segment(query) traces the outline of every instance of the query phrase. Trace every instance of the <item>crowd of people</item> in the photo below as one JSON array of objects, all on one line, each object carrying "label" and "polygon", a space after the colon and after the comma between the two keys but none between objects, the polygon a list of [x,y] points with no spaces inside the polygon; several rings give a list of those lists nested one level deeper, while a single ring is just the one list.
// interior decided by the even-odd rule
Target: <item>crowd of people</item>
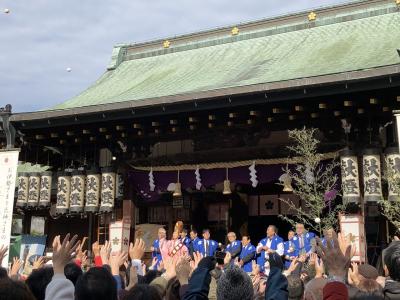
[{"label": "crowd of people", "polygon": [[[400,241],[393,241],[383,252],[382,259],[384,272],[380,275],[376,268],[367,264],[359,264],[351,261],[354,252],[351,245],[341,234],[333,231],[326,232],[323,239],[310,232],[305,232],[303,224],[297,224],[294,232],[290,231],[286,242],[279,236],[276,226],[268,226],[265,238],[253,245],[249,235],[244,235],[239,242],[234,232],[228,232],[226,245],[222,245],[211,239],[209,230],[203,230],[201,238],[197,237],[197,231],[175,230],[170,241],[166,237],[166,231],[161,227],[158,232],[158,238],[151,247],[153,259],[146,265],[144,259],[146,244],[140,237],[130,244],[129,252],[111,252],[111,243],[107,242],[100,246],[96,241],[91,248],[92,254],[89,258],[77,236],[56,237],[52,243],[53,251],[52,260],[47,263],[40,257],[33,262],[31,275],[26,276],[19,274],[25,263],[15,257],[9,270],[0,269],[0,299],[47,300],[99,300],[164,299],[171,300],[180,299],[189,300],[216,299],[220,300],[285,299],[330,299],[400,299]],[[0,246],[0,262],[4,257],[7,249]]]}]

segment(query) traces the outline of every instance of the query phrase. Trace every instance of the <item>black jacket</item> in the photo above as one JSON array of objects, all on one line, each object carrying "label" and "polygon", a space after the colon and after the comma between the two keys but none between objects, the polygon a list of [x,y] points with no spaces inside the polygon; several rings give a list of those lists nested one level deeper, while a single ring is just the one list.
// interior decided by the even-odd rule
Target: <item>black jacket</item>
[{"label": "black jacket", "polygon": [[385,299],[388,300],[400,300],[400,282],[389,279],[387,279],[385,283],[385,286],[383,291],[385,296]]}]

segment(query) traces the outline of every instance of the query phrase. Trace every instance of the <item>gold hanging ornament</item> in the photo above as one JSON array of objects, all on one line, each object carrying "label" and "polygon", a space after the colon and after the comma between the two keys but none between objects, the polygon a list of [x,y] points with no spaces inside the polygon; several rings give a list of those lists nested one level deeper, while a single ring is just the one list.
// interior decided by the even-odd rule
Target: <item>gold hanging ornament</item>
[{"label": "gold hanging ornament", "polygon": [[228,168],[226,168],[226,179],[224,180],[224,184],[223,195],[228,195],[232,193],[230,185],[230,181],[228,177]]},{"label": "gold hanging ornament", "polygon": [[181,197],[182,195],[180,179],[180,172],[178,169],[177,179],[177,183],[175,184],[175,188],[173,193],[173,197]]}]

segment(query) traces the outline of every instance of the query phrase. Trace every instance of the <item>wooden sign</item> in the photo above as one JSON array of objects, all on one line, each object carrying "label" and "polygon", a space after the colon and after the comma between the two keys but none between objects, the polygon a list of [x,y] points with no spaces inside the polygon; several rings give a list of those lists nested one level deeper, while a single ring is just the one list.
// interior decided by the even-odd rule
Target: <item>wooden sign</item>
[{"label": "wooden sign", "polygon": [[276,195],[260,195],[259,199],[260,201],[260,215],[278,215],[279,213],[279,207],[278,196]]},{"label": "wooden sign", "polygon": [[[0,223],[0,245],[4,246],[9,248],[10,244],[11,231],[13,211],[14,200],[15,186],[16,180],[19,151],[15,150],[10,151],[1,151],[0,154]],[[2,262],[0,262],[4,268],[8,268],[8,258],[9,252],[8,249]]]}]

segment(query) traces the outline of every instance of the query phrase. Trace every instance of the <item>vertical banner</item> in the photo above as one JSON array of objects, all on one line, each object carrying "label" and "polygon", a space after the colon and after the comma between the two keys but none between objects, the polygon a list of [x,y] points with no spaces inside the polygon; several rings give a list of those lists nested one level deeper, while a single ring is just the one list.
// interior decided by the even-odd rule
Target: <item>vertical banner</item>
[{"label": "vertical banner", "polygon": [[[15,188],[19,151],[17,150],[13,150],[9,151],[1,151],[0,154],[0,245],[9,247],[10,245],[11,227],[12,223],[13,209]],[[8,258],[9,252],[7,251],[6,255],[1,263],[3,267],[8,268]]]}]

